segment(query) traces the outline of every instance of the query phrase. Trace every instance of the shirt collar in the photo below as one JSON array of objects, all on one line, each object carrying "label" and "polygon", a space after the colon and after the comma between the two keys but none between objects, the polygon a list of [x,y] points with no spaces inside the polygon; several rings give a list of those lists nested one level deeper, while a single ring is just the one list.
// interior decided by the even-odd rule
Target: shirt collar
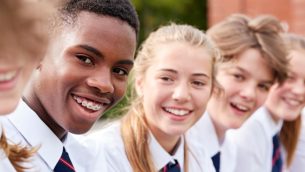
[{"label": "shirt collar", "polygon": [[273,119],[266,107],[262,106],[264,107],[259,108],[256,113],[257,113],[257,118],[260,118],[263,123],[265,124],[266,130],[270,135],[272,137],[279,132],[282,127],[283,123],[283,120],[275,121]]},{"label": "shirt collar", "polygon": [[20,101],[18,106],[15,112],[9,115],[8,117],[11,122],[16,128],[24,138],[29,145],[34,147],[39,146],[38,153],[51,168],[54,169],[58,161],[61,156],[63,148],[63,144],[59,139],[49,128],[38,116],[24,101]]},{"label": "shirt collar", "polygon": [[188,142],[192,142],[196,141],[198,142],[197,144],[203,145],[206,149],[207,152],[210,158],[220,151],[220,144],[217,137],[216,130],[209,114],[207,113],[209,112],[205,112],[203,116],[197,122],[187,133]]},{"label": "shirt collar", "polygon": [[156,139],[150,131],[149,138],[149,146],[153,161],[158,171],[162,169],[167,163],[171,162],[175,163],[175,159],[178,161],[179,165],[183,170],[184,166],[184,138],[182,137],[179,139],[181,140],[174,155],[170,155],[167,151],[166,152]]}]

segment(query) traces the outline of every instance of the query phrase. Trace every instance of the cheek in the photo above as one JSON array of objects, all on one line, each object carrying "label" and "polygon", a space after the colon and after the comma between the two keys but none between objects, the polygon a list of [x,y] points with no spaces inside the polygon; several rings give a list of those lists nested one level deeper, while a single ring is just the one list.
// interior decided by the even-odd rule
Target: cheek
[{"label": "cheek", "polygon": [[262,92],[258,93],[258,94],[256,98],[256,106],[255,110],[264,104],[267,98],[268,94],[268,92]]},{"label": "cheek", "polygon": [[114,80],[113,85],[115,89],[114,90],[114,94],[116,98],[117,99],[121,99],[125,94],[127,90],[127,80],[126,82],[124,81],[115,81]]}]

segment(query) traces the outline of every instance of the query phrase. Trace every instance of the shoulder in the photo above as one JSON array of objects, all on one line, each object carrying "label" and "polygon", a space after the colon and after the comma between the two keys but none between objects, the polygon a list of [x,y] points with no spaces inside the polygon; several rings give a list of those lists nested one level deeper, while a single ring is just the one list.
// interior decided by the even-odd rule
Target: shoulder
[{"label": "shoulder", "polygon": [[104,168],[106,167],[108,172],[109,171],[126,171],[126,169],[131,169],[129,163],[127,156],[126,156],[124,144],[121,136],[120,127],[121,126],[119,122],[115,122],[102,129],[89,134],[90,135],[84,136],[81,140],[82,144],[87,146],[85,147],[90,147],[90,149],[93,154],[93,155],[96,162],[91,168],[94,172],[94,169]]},{"label": "shoulder", "polygon": [[188,153],[189,167],[189,171],[197,171],[210,172],[214,172],[215,170],[210,156],[209,153],[205,147],[201,144],[199,144],[195,142],[189,142],[187,143],[188,149],[187,148]]}]

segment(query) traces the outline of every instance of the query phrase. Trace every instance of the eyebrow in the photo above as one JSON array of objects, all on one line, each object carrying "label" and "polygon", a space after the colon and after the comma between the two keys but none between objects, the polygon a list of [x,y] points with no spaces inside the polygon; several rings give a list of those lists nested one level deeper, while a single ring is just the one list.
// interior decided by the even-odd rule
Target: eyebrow
[{"label": "eyebrow", "polygon": [[[104,56],[103,53],[98,50],[95,48],[89,45],[85,44],[82,44],[78,46],[92,53],[101,58],[105,57]],[[133,67],[134,62],[131,60],[121,60],[117,63],[120,64],[132,65]]]},{"label": "eyebrow", "polygon": [[[201,76],[205,77],[210,78],[210,76],[204,73],[193,73],[192,76],[196,76],[201,77]],[[177,74],[178,72],[176,70],[170,69],[161,69],[161,71],[169,72]]]},{"label": "eyebrow", "polygon": [[100,51],[95,48],[91,46],[86,44],[83,44],[78,46],[94,54],[99,57],[104,57],[104,56]]}]

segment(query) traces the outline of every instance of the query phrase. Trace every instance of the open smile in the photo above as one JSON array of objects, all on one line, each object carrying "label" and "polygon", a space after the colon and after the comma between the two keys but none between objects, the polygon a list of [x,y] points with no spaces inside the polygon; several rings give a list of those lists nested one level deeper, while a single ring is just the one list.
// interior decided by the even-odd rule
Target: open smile
[{"label": "open smile", "polygon": [[14,70],[12,71],[4,72],[0,73],[0,90],[6,90],[11,89],[15,86],[17,81],[17,77],[19,73],[19,70]]}]

